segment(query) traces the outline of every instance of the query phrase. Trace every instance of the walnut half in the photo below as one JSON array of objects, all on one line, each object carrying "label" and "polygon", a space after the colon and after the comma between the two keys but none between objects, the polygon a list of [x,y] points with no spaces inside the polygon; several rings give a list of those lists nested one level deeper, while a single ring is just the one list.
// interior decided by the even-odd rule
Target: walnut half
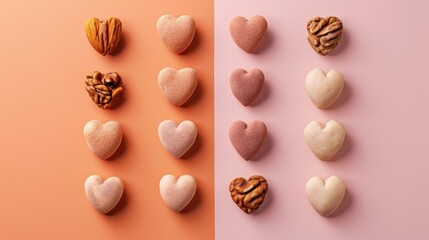
[{"label": "walnut half", "polygon": [[332,17],[323,18],[319,17],[315,17],[311,19],[307,22],[307,27],[308,37],[307,39],[309,43],[316,52],[322,55],[326,55],[336,48],[342,36],[342,32],[343,26],[341,21],[338,17],[330,16]]},{"label": "walnut half", "polygon": [[103,74],[97,71],[92,72],[94,73],[88,75],[85,82],[86,86],[85,85],[86,90],[93,101],[100,107],[104,109],[110,108],[116,103],[123,93],[122,80],[119,74],[115,72]]}]

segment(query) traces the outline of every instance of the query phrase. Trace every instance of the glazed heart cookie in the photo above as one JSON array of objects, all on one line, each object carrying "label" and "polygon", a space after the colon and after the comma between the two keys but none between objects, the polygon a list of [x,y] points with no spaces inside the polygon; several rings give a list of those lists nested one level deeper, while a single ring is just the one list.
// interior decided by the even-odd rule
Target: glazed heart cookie
[{"label": "glazed heart cookie", "polygon": [[306,186],[306,191],[307,197],[310,203],[317,212],[322,216],[326,217],[334,213],[337,208],[340,204],[345,194],[345,186],[343,182],[340,178],[336,176],[332,176],[328,178],[324,181],[320,176],[314,176],[307,181]]},{"label": "glazed heart cookie", "polygon": [[264,141],[267,134],[267,127],[262,121],[256,120],[247,124],[242,121],[236,121],[231,124],[229,130],[229,134],[230,140],[232,144],[241,157],[247,160],[251,159],[259,150],[263,144]]},{"label": "glazed heart cookie", "polygon": [[158,77],[158,83],[162,93],[167,100],[172,104],[176,106],[181,106],[191,97],[197,86],[198,80],[194,69],[190,68],[184,68],[179,70],[173,69],[175,68],[166,67],[159,72]]},{"label": "glazed heart cookie", "polygon": [[194,20],[191,16],[183,15],[177,18],[171,15],[163,15],[158,19],[157,26],[158,33],[160,37],[166,46],[172,51],[177,54],[184,52],[189,46],[191,44],[195,34],[196,29],[196,25]]},{"label": "glazed heart cookie", "polygon": [[188,175],[184,175],[178,178],[172,175],[166,175],[161,178],[159,185],[160,194],[164,202],[168,208],[176,212],[180,212],[182,210],[190,203],[193,198],[195,194],[197,189],[197,185],[196,181],[193,176]]},{"label": "glazed heart cookie", "polygon": [[112,156],[116,151],[119,147],[121,143],[123,135],[120,124],[115,121],[110,121],[104,124],[96,120],[91,120],[85,124],[83,132],[85,139],[90,150],[98,157],[105,160]]},{"label": "glazed heart cookie", "polygon": [[92,175],[87,178],[84,185],[86,195],[91,205],[98,211],[103,214],[106,214],[114,208],[120,200],[123,194],[124,188],[122,181],[117,177],[112,177],[108,178],[104,181],[101,177],[96,175]]},{"label": "glazed heart cookie", "polygon": [[329,107],[338,99],[342,92],[344,86],[344,82],[342,74],[336,70],[332,70],[325,74],[324,71],[318,68],[315,68],[308,73],[305,82],[305,87],[308,95],[314,104],[320,109],[324,109]]},{"label": "glazed heart cookie", "polygon": [[197,128],[195,124],[191,121],[188,120],[181,122],[178,126],[174,121],[170,120],[165,120],[159,124],[158,131],[159,138],[161,143],[166,150],[172,155],[178,158],[182,157],[193,145],[196,139],[197,135]]},{"label": "glazed heart cookie", "polygon": [[266,33],[268,28],[268,24],[265,18],[262,16],[256,15],[258,16],[254,16],[248,20],[242,16],[238,16],[234,18],[230,21],[229,26],[230,33],[235,43],[243,50],[248,53],[252,53],[260,43],[264,37]]},{"label": "glazed heart cookie", "polygon": [[233,94],[240,102],[243,106],[247,106],[251,104],[251,102],[255,100],[262,88],[264,84],[265,77],[262,71],[256,68],[249,71],[240,68],[235,70],[231,73],[230,80],[230,84],[231,90]]},{"label": "glazed heart cookie", "polygon": [[246,180],[245,178],[239,177],[231,181],[229,188],[230,194],[232,199],[237,205],[243,211],[248,214],[254,213],[260,206],[263,202],[266,194],[268,190],[268,184],[266,179],[263,176],[255,175]]},{"label": "glazed heart cookie", "polygon": [[312,122],[307,125],[304,131],[304,136],[307,143],[310,148],[315,155],[321,160],[325,161],[331,159],[339,150],[343,144],[346,135],[344,129],[337,121],[331,120],[324,125],[319,122],[315,121]]}]

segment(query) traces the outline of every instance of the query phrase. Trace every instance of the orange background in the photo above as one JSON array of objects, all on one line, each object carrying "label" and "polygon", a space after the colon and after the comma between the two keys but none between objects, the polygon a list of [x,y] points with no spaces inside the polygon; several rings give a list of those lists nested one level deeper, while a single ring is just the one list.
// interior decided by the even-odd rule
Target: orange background
[{"label": "orange background", "polygon": [[[168,239],[214,239],[213,98],[213,1],[169,1],[165,0],[139,1],[46,1],[0,1],[0,12],[3,19],[0,42],[1,95],[0,145],[2,155],[0,159],[0,239]],[[185,107],[177,108],[171,105],[163,98],[157,84],[157,74],[162,68],[168,66],[176,68],[193,67],[199,76],[199,85],[195,94]],[[115,120],[121,123],[124,131],[124,142],[113,160],[107,161],[96,158],[87,148],[82,131],[85,123],[93,119],[104,121]],[[156,21],[162,15],[167,13],[177,15],[187,14],[193,16],[197,25],[197,33],[190,50],[185,55],[175,55],[164,46],[157,34]],[[105,216],[95,211],[86,199],[83,186],[86,177],[94,173],[103,177],[119,176],[125,183],[125,196],[113,214]],[[84,88],[85,75],[95,70],[103,72],[116,71],[122,76],[125,89],[125,99],[119,107],[113,110],[103,110],[97,107],[88,96]],[[157,125],[164,119],[171,119],[179,122],[186,119],[194,121],[198,127],[199,134],[196,144],[183,160],[174,159],[160,145],[157,133]],[[104,57],[97,53],[85,38],[84,21],[91,16],[105,19],[112,16],[118,17],[123,23],[123,40],[117,55]],[[166,174],[192,174],[199,184],[196,196],[183,213],[175,214],[165,206],[159,194],[158,184],[161,177]]]}]

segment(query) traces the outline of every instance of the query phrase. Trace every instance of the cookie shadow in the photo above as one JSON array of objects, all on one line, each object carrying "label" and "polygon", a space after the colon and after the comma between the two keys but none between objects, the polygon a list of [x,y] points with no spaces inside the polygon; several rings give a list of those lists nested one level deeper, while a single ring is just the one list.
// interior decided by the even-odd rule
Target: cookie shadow
[{"label": "cookie shadow", "polygon": [[249,159],[248,161],[257,161],[261,159],[266,156],[271,149],[272,149],[273,145],[273,140],[269,132],[268,132],[262,145],[256,155]]},{"label": "cookie shadow", "polygon": [[184,104],[179,107],[184,108],[188,108],[193,105],[201,98],[203,90],[202,89],[201,84],[198,84],[195,90],[191,96]]},{"label": "cookie shadow", "polygon": [[323,110],[332,110],[339,107],[344,105],[350,99],[352,95],[352,90],[350,86],[347,82],[344,82],[344,86],[341,94],[339,98],[329,107]]},{"label": "cookie shadow", "polygon": [[346,135],[344,142],[341,148],[340,149],[329,161],[338,161],[341,159],[345,158],[345,156],[349,154],[352,150],[353,146],[353,142],[352,138],[348,135]]},{"label": "cookie shadow", "polygon": [[186,55],[190,54],[190,52],[194,51],[194,49],[198,48],[201,42],[201,37],[198,28],[196,28],[194,37],[191,43],[186,50],[181,53],[177,55]]},{"label": "cookie shadow", "polygon": [[262,40],[262,41],[256,48],[252,53],[252,54],[259,55],[268,49],[273,45],[274,41],[274,37],[271,31],[268,30],[266,34]]},{"label": "cookie shadow", "polygon": [[342,36],[336,48],[330,53],[328,55],[334,56],[339,54],[341,52],[345,50],[349,44],[349,42],[350,40],[348,31],[344,28],[343,28],[342,32]]},{"label": "cookie shadow", "polygon": [[115,48],[110,54],[110,55],[115,56],[119,55],[123,50],[127,44],[126,41],[126,40],[128,37],[126,32],[122,31],[121,34],[121,38],[118,44]]},{"label": "cookie shadow", "polygon": [[124,104],[125,104],[126,100],[126,95],[125,91],[126,91],[125,87],[123,85],[124,91],[121,96],[120,95],[116,102],[112,104],[112,106],[108,109],[113,110],[114,110],[118,108]]},{"label": "cookie shadow", "polygon": [[347,189],[346,190],[344,197],[342,201],[338,207],[333,214],[328,217],[331,218],[335,218],[342,214],[344,212],[351,207],[352,204],[354,200],[352,193]]},{"label": "cookie shadow", "polygon": [[187,159],[190,159],[196,154],[200,151],[202,144],[201,138],[198,134],[194,143],[190,149],[181,157],[179,158],[185,160]]},{"label": "cookie shadow", "polygon": [[266,100],[269,96],[271,91],[269,83],[268,84],[266,80],[265,79],[264,84],[260,92],[254,101],[253,100],[249,106],[250,107],[254,107],[258,105],[262,102]]},{"label": "cookie shadow", "polygon": [[260,206],[258,210],[254,213],[252,214],[255,215],[263,215],[267,208],[269,208],[271,204],[272,206],[273,200],[273,194],[272,189],[268,188],[267,192],[265,196],[265,198],[263,202]]},{"label": "cookie shadow", "polygon": [[126,151],[127,145],[127,139],[125,135],[123,135],[121,143],[119,147],[113,155],[106,160],[109,161],[114,161],[120,158],[121,155]]},{"label": "cookie shadow", "polygon": [[127,206],[128,202],[129,201],[127,192],[124,190],[123,194],[120,200],[116,206],[110,211],[105,215],[110,216],[115,216],[119,214],[122,210],[123,209]]},{"label": "cookie shadow", "polygon": [[179,212],[182,214],[187,214],[193,210],[195,208],[201,203],[201,196],[198,190],[198,188],[193,198],[189,204],[181,211]]}]

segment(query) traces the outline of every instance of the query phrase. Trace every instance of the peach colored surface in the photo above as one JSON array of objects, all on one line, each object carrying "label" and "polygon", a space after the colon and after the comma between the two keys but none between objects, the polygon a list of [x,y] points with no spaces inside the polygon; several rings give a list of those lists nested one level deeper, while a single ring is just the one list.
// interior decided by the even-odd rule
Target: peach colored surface
[{"label": "peach colored surface", "polygon": [[[213,1],[207,1],[45,1],[28,1],[0,1],[0,12],[4,20],[0,42],[0,66],[2,89],[0,96],[0,152],[0,239],[171,239],[214,239],[213,90]],[[199,85],[193,97],[181,108],[174,107],[163,97],[157,83],[157,76],[160,70],[168,66],[176,68],[193,67],[199,76]],[[177,15],[187,14],[193,16],[197,25],[196,38],[184,55],[176,55],[166,48],[157,33],[156,22],[160,16],[167,13]],[[87,147],[82,131],[86,122],[93,119],[105,122],[113,119],[121,124],[124,134],[123,144],[110,161],[98,159]],[[84,188],[84,180],[93,173],[105,178],[118,175],[123,181],[125,189],[124,198],[112,215],[104,216],[93,209],[86,198]],[[123,79],[126,99],[114,110],[102,110],[93,103],[84,88],[85,76],[95,70],[103,72],[117,71]],[[157,131],[158,124],[167,118],[179,122],[188,118],[195,122],[199,132],[196,144],[183,159],[176,159],[163,149],[159,141]],[[112,16],[119,17],[123,26],[123,40],[116,55],[103,57],[92,48],[85,35],[84,23],[89,16],[104,19]],[[198,187],[196,195],[188,207],[179,214],[173,212],[165,206],[159,193],[159,180],[166,174],[182,175],[189,174],[195,177]]]},{"label": "peach colored surface", "polygon": [[[216,239],[272,240],[279,239],[307,240],[312,239],[358,240],[367,239],[429,239],[429,152],[428,148],[429,124],[429,80],[428,76],[429,60],[427,21],[429,6],[427,1],[369,1],[312,0],[306,1],[263,1],[215,0],[215,153]],[[326,178],[335,174],[343,179],[346,187],[345,203],[333,217],[323,219],[309,204],[306,196],[305,185],[308,179],[316,175]],[[309,149],[304,139],[303,132],[306,125],[313,120],[324,122],[331,119],[338,121],[345,129],[347,136],[343,147],[331,162],[321,162]],[[308,72],[317,66],[325,70],[338,69],[344,75],[345,89],[338,102],[330,110],[318,110],[306,94],[305,79]],[[255,119],[264,121],[268,129],[267,143],[253,161],[246,161],[241,158],[228,140],[228,126],[235,120],[251,121]],[[316,53],[307,42],[306,21],[312,17],[336,15],[344,22],[344,34],[335,54],[324,57]],[[265,201],[257,213],[249,216],[242,212],[230,198],[228,188],[231,180],[239,176],[248,177],[255,174],[261,174],[268,180],[269,188]],[[268,20],[268,33],[255,54],[249,55],[236,46],[229,33],[228,22],[238,15],[248,17],[260,14]],[[238,67],[246,69],[259,68],[264,72],[266,80],[260,96],[256,99],[253,107],[243,107],[230,91],[229,74]]]}]

